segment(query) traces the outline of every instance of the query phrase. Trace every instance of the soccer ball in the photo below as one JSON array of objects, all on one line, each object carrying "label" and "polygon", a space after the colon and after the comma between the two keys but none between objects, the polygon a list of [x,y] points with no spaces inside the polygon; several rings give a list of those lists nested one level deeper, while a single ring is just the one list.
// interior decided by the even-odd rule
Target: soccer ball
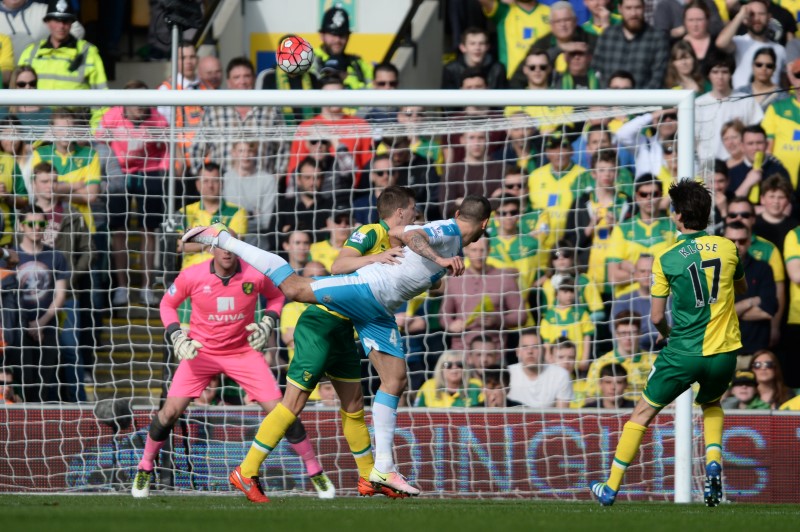
[{"label": "soccer ball", "polygon": [[289,75],[295,76],[305,73],[312,65],[314,58],[314,54],[313,49],[307,41],[300,37],[293,35],[289,35],[282,39],[276,52],[276,61],[278,66]]}]

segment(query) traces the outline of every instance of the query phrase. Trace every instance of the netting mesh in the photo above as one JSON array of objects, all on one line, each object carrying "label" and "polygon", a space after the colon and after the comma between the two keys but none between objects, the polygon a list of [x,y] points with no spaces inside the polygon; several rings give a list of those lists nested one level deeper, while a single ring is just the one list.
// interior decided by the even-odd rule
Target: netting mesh
[{"label": "netting mesh", "polygon": [[[280,253],[303,275],[325,275],[354,228],[378,221],[377,200],[386,185],[408,186],[415,192],[420,221],[452,216],[465,194],[486,194],[495,208],[485,245],[465,252],[476,273],[445,283],[445,289],[415,298],[397,315],[408,353],[409,388],[402,405],[450,409],[403,412],[396,442],[399,466],[426,491],[444,495],[582,497],[587,481],[604,474],[631,400],[640,392],[650,365],[624,363],[628,382],[623,394],[604,402],[600,370],[613,360],[614,313],[642,310],[633,294],[649,273],[624,274],[608,266],[654,253],[674,237],[661,192],[677,175],[676,117],[653,106],[622,107],[432,108],[324,108],[318,117],[297,125],[290,109],[208,107],[201,119],[177,127],[174,193],[170,198],[169,126],[152,108],[109,108],[103,117],[77,110],[18,111],[0,122],[5,192],[0,198],[4,212],[3,241],[18,250],[18,263],[7,262],[3,274],[3,361],[7,403],[19,402],[0,417],[8,459],[0,463],[0,490],[116,489],[127,481],[138,458],[150,416],[165,396],[174,367],[156,307],[161,296],[181,269],[212,258],[205,250],[179,250],[178,236],[188,228],[221,220],[247,241]],[[245,453],[262,414],[237,408],[250,399],[236,383],[220,375],[191,407],[162,456],[159,484],[180,489],[225,490],[227,474]],[[334,482],[345,489],[355,484],[356,472],[335,415],[336,399],[325,384],[303,418],[327,470],[337,472]],[[671,497],[671,417],[665,416],[643,447],[640,462],[627,475],[638,497],[665,499]],[[568,374],[569,389],[558,390],[541,405],[514,380],[522,374],[519,331],[536,325],[544,347],[541,360]],[[264,355],[281,383],[293,350],[292,330],[305,305],[290,303],[284,307],[280,333]],[[300,461],[284,447],[267,461],[268,486],[278,490],[307,490]],[[108,399],[137,406],[132,423],[105,428],[90,414],[94,403]],[[624,347],[634,353],[658,351],[647,316],[628,312],[626,324],[640,327]],[[613,233],[643,214],[659,229],[639,239]],[[439,359],[448,350],[466,366],[458,382],[445,382]],[[661,198],[636,199],[633,179],[648,172]],[[365,360],[362,364],[364,394],[369,404],[380,382]],[[37,409],[31,403],[87,403],[86,409]],[[575,343],[575,362],[555,344]],[[698,164],[698,175],[713,183],[708,165]],[[599,415],[594,404],[624,408]],[[179,317],[188,325],[191,308],[186,304]],[[460,406],[492,407],[466,414]],[[44,212],[28,212],[26,204],[37,204]],[[517,402],[535,409],[506,409]],[[186,119],[196,108],[175,111]],[[575,409],[547,411],[557,405]]]}]

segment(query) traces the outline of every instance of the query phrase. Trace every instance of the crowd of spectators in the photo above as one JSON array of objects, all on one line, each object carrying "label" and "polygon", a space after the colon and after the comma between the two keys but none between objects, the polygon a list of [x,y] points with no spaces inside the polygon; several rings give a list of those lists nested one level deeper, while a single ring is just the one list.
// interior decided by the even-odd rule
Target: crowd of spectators
[{"label": "crowd of spectators", "polygon": [[[495,209],[485,238],[465,248],[466,273],[409,302],[396,318],[407,344],[411,386],[408,404],[431,407],[497,406],[627,408],[640,392],[663,341],[649,322],[652,259],[676,240],[666,191],[677,175],[677,113],[671,109],[535,128],[533,120],[569,114],[571,108],[538,106],[447,110],[464,128],[421,134],[430,114],[421,107],[339,108],[188,105],[174,108],[141,106],[83,109],[16,107],[0,112],[0,243],[3,247],[3,387],[5,401],[85,401],[82,383],[89,380],[102,311],[136,304],[156,305],[156,242],[168,212],[168,173],[176,173],[177,231],[220,220],[247,241],[284,254],[292,267],[305,276],[327,275],[353,228],[381,221],[376,203],[387,186],[407,186],[415,193],[420,222],[453,215],[465,194],[489,196]],[[710,230],[735,242],[748,275],[748,293],[736,299],[744,346],[729,400],[735,408],[779,408],[800,384],[800,363],[793,351],[800,338],[800,53],[796,12],[788,14],[781,1],[576,0],[545,3],[534,0],[472,0],[483,15],[450,24],[457,41],[454,60],[442,66],[442,89],[503,90],[687,89],[697,93],[697,175],[705,178],[716,199]],[[4,85],[17,90],[106,89],[102,53],[85,39],[71,3],[1,0],[0,53]],[[165,80],[157,90],[391,90],[406,86],[392,63],[373,65],[346,51],[350,30],[347,12],[335,6],[323,15],[313,69],[294,78],[275,68],[258,73],[247,58],[237,57],[224,66],[213,56],[199,58],[192,43],[181,42],[179,78]],[[291,302],[284,308],[279,345],[291,354],[293,325],[304,308]],[[200,245],[179,245],[173,250],[183,268],[211,258]],[[178,157],[170,167],[167,130],[173,117],[178,129]],[[487,131],[484,120],[504,116],[511,128]],[[291,141],[263,133],[294,127]],[[125,89],[148,89],[141,81],[129,81]],[[321,400],[335,404],[327,386]],[[27,15],[25,33],[14,26]]]}]

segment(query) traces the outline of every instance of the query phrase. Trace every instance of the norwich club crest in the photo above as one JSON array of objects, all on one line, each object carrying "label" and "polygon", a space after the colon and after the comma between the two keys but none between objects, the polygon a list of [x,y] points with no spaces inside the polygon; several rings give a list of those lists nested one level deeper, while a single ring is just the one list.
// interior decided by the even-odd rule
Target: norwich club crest
[{"label": "norwich club crest", "polygon": [[250,295],[253,293],[254,289],[254,283],[250,282],[244,282],[242,285],[242,289],[244,294],[246,295]]},{"label": "norwich club crest", "polygon": [[311,379],[312,375],[310,372],[306,371],[304,371],[303,374],[303,379],[306,383],[307,382]]}]

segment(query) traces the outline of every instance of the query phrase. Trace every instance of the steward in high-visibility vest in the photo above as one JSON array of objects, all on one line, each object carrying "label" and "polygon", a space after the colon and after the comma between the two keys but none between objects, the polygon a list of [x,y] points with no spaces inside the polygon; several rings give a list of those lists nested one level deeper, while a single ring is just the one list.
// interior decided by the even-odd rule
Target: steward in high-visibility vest
[{"label": "steward in high-visibility vest", "polygon": [[84,40],[78,40],[70,35],[66,42],[61,43],[55,48],[51,37],[30,45],[23,53],[18,66],[29,65],[36,71],[38,78],[37,88],[41,90],[69,90],[92,89],[107,89],[107,80],[102,60],[96,47]]},{"label": "steward in high-visibility vest", "polygon": [[337,6],[330,9],[324,13],[321,27],[319,31],[323,41],[322,47],[314,48],[315,60],[311,70],[319,79],[323,77],[323,69],[326,63],[332,59],[337,60],[346,74],[343,80],[345,87],[351,89],[363,89],[368,87],[373,78],[373,67],[359,56],[344,53],[350,35],[349,16],[343,8]]},{"label": "steward in high-visibility vest", "polygon": [[23,52],[18,63],[19,66],[29,65],[37,72],[39,90],[107,89],[107,80],[103,63],[98,50],[94,45],[82,39],[77,39],[70,34],[70,27],[77,18],[68,2],[60,0],[56,2],[50,2],[50,6],[44,18],[50,31],[50,37],[31,44]]}]

